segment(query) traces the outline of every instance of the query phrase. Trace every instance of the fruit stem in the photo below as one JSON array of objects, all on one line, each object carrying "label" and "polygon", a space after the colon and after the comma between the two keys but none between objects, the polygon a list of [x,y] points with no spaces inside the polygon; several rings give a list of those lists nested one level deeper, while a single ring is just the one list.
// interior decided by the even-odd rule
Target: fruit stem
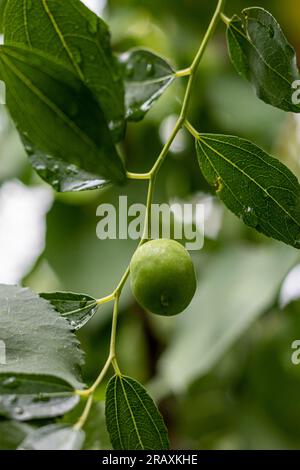
[{"label": "fruit stem", "polygon": [[85,424],[90,412],[92,404],[93,404],[93,394],[91,394],[88,398],[82,414],[79,418],[77,422],[74,424],[73,428],[76,430],[81,430],[84,425]]}]

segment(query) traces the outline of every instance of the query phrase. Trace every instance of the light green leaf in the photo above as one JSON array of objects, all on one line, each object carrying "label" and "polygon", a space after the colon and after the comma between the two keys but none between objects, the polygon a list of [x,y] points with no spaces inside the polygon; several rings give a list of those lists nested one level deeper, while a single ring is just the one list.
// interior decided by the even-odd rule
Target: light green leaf
[{"label": "light green leaf", "polygon": [[227,31],[227,40],[229,52],[232,62],[239,74],[252,83],[259,98],[271,105],[279,108],[285,111],[300,112],[300,106],[293,103],[292,98],[294,91],[292,85],[295,80],[299,79],[299,73],[297,67],[295,50],[291,47],[283,33],[278,23],[271,14],[262,8],[254,7],[242,10],[242,19],[236,16],[231,19]]},{"label": "light green leaf", "polygon": [[55,310],[60,313],[62,317],[63,317],[69,321],[72,329],[77,330],[81,328],[93,317],[96,312],[98,307],[95,299],[87,295],[81,294],[62,292],[56,292],[54,293],[41,293],[40,296],[51,303]]},{"label": "light green leaf", "polygon": [[163,419],[158,410],[155,404],[146,391],[139,383],[129,377],[121,376],[114,376],[110,381],[107,387],[106,398],[106,423],[114,450],[136,450],[140,449],[149,450],[164,450],[169,448],[168,435]]},{"label": "light green leaf", "polygon": [[297,179],[290,170],[279,161],[269,155],[261,149],[247,140],[232,136],[205,134],[201,134],[197,140],[196,145],[199,163],[203,174],[208,182],[216,187],[216,192],[219,197],[231,211],[243,220],[245,224],[268,236],[300,249],[300,187]]},{"label": "light green leaf", "polygon": [[84,431],[63,425],[55,424],[52,425],[48,425],[31,432],[19,446],[17,450],[81,450],[85,437]]},{"label": "light green leaf", "polygon": [[138,121],[144,118],[145,114],[149,111],[155,102],[164,92],[173,81],[175,77],[174,71],[170,64],[164,59],[148,50],[144,49],[133,49],[119,56],[119,61],[121,65],[125,82],[125,93],[126,115],[127,119],[131,121]]},{"label": "light green leaf", "polygon": [[33,394],[21,395],[15,394],[13,393],[0,396],[0,415],[18,421],[27,421],[35,419],[39,419],[50,418],[60,416],[72,410],[80,401],[79,396],[71,392],[67,392],[55,395],[50,393],[40,394]]},{"label": "light green leaf", "polygon": [[[0,50],[0,72],[7,88],[7,106],[17,126],[25,145],[27,152],[41,176],[47,179],[50,172],[49,182],[58,189],[66,182],[68,176],[73,177],[74,171],[73,164],[77,167],[76,171],[83,171],[99,177],[95,185],[99,187],[99,179],[122,183],[125,178],[125,170],[112,141],[103,113],[90,91],[74,74],[43,54],[19,47],[2,46]],[[46,160],[47,155],[60,162],[61,166],[57,165],[51,169]],[[53,181],[53,171],[57,176],[57,182]],[[40,154],[44,155],[44,161],[40,160]]]},{"label": "light green leaf", "polygon": [[0,285],[0,309],[1,339],[4,343],[6,354],[6,364],[0,365],[0,395],[15,395],[60,394],[64,392],[70,392],[74,389],[82,388],[80,373],[80,367],[83,361],[82,353],[79,348],[79,342],[71,331],[69,323],[58,314],[49,303],[29,290],[14,286]]},{"label": "light green leaf", "polygon": [[277,296],[281,284],[286,275],[299,258],[298,252],[289,247],[274,242],[267,246],[259,247],[247,246],[230,247],[221,252],[217,252],[206,266],[205,270],[201,269],[199,286],[195,296],[189,308],[183,316],[176,319],[175,332],[172,338],[170,345],[163,354],[159,363],[159,372],[158,393],[165,388],[166,392],[182,392],[195,380],[211,370],[217,363],[221,364],[224,354],[245,332],[256,319],[272,306]]},{"label": "light green leaf", "polygon": [[63,1],[59,0],[37,0],[31,1],[9,0],[5,11],[4,30],[6,44],[19,43],[45,52],[65,63],[69,67],[88,85],[95,95],[102,109],[114,137],[118,141],[123,137],[125,125],[124,114],[124,88],[118,64],[112,53],[110,42],[110,36],[108,28],[104,21],[97,16],[78,0]]}]

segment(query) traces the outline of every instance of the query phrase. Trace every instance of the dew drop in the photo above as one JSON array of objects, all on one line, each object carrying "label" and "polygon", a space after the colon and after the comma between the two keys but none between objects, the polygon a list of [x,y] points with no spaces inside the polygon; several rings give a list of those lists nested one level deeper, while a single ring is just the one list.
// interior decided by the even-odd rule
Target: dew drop
[{"label": "dew drop", "polygon": [[76,166],[73,164],[71,164],[67,166],[68,171],[72,172],[75,176],[76,175],[78,174],[78,170]]},{"label": "dew drop", "polygon": [[120,127],[121,129],[123,125],[123,121],[121,120],[113,120],[115,121],[110,121],[108,125],[109,125],[109,128],[112,133],[119,131]]},{"label": "dew drop", "polygon": [[15,414],[19,415],[19,416],[23,414],[24,413],[24,409],[21,407],[16,407],[14,410]]},{"label": "dew drop", "polygon": [[44,171],[46,170],[46,166],[42,163],[40,163],[35,166],[36,171]]},{"label": "dew drop", "polygon": [[154,75],[155,69],[154,65],[152,63],[148,63],[146,67],[146,73],[148,77],[149,75],[149,77]]},{"label": "dew drop", "polygon": [[132,63],[128,63],[126,67],[126,77],[128,78],[132,78],[134,74],[134,65]]},{"label": "dew drop", "polygon": [[46,402],[50,401],[50,398],[44,394],[42,393],[39,394],[33,398],[33,402]]},{"label": "dew drop", "polygon": [[60,187],[60,184],[58,179],[53,179],[55,180],[52,180],[51,184],[55,190],[59,191]]},{"label": "dew drop", "polygon": [[17,388],[19,386],[19,382],[16,377],[9,377],[2,382],[2,386],[6,388],[13,389]]},{"label": "dew drop", "polygon": [[246,225],[250,226],[255,228],[258,224],[258,218],[253,208],[249,207],[246,207],[243,212],[242,215],[242,219]]}]

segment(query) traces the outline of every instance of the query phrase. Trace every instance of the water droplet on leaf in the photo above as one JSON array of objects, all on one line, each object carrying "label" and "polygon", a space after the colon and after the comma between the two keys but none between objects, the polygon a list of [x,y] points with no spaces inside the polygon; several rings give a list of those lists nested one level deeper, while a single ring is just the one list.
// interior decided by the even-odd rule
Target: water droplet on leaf
[{"label": "water droplet on leaf", "polygon": [[147,76],[153,76],[155,71],[155,68],[153,64],[152,63],[148,63],[146,69]]},{"label": "water droplet on leaf", "polygon": [[134,74],[134,67],[132,63],[128,63],[126,67],[126,77],[128,78],[132,78]]},{"label": "water droplet on leaf", "polygon": [[246,207],[243,212],[242,215],[242,219],[246,225],[250,226],[255,228],[258,224],[258,218],[253,208],[249,207]]},{"label": "water droplet on leaf", "polygon": [[19,382],[16,377],[9,377],[2,382],[2,386],[6,388],[13,389],[18,387],[20,383]]}]

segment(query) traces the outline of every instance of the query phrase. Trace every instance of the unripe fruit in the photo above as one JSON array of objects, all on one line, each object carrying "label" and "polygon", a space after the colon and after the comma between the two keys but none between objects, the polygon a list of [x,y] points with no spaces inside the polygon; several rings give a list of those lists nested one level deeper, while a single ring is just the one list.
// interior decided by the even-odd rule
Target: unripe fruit
[{"label": "unripe fruit", "polygon": [[139,304],[145,309],[151,312],[159,315],[170,316],[175,315],[183,311],[190,303],[194,295],[196,288],[196,277],[194,267],[190,256],[186,249],[176,241],[165,239],[160,239],[147,242],[139,247],[133,257],[130,265],[131,283],[132,290],[135,297]]}]

